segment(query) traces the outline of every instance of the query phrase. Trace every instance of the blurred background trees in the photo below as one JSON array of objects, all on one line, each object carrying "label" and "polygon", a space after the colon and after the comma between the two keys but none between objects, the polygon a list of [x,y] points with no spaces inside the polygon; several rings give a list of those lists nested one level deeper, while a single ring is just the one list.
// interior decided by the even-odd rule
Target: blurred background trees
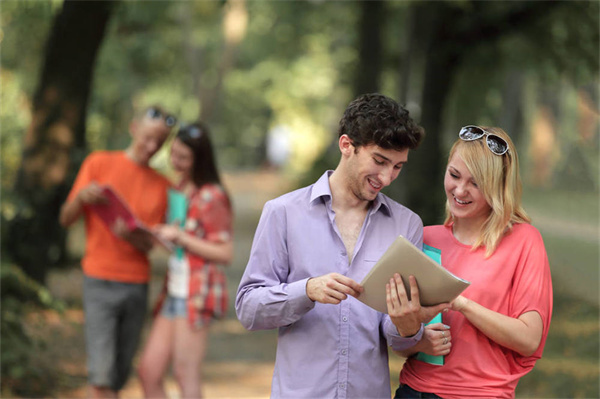
[{"label": "blurred background trees", "polygon": [[[2,2],[0,39],[2,44],[0,80],[2,264],[15,263],[42,285],[49,268],[68,263],[64,231],[57,224],[57,212],[85,155],[94,149],[122,149],[129,142],[128,125],[134,109],[159,101],[186,122],[201,118],[211,126],[220,167],[230,172],[264,167],[270,132],[286,131],[291,154],[280,172],[300,184],[310,184],[327,168],[335,168],[339,155],[336,145],[337,124],[346,105],[360,93],[377,91],[401,101],[427,131],[425,142],[417,151],[411,152],[407,167],[386,193],[417,211],[427,225],[441,222],[443,207],[442,177],[449,147],[462,125],[473,124],[502,126],[513,138],[520,152],[527,207],[543,232],[553,262],[566,267],[553,269],[557,276],[567,276],[574,269],[581,275],[592,273],[580,295],[598,302],[599,45],[599,4],[595,1],[534,1],[486,2],[468,0],[379,2],[273,1],[98,1],[25,0]],[[154,161],[154,166],[168,172],[166,147]],[[578,282],[564,279],[573,288]]]}]

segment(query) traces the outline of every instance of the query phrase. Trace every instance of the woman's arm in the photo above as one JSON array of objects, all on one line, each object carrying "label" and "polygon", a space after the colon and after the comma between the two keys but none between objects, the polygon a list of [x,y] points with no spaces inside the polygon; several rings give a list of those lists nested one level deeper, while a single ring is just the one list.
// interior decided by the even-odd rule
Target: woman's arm
[{"label": "woman's arm", "polygon": [[451,304],[451,309],[460,312],[478,329],[490,339],[500,345],[517,352],[523,356],[530,356],[534,354],[538,348],[542,339],[543,327],[542,319],[538,312],[534,311],[525,312],[517,318],[510,317],[488,309],[477,303],[462,296],[458,296]]},{"label": "woman's arm", "polygon": [[181,246],[185,250],[203,258],[208,261],[223,264],[227,264],[231,263],[233,255],[233,244],[231,241],[223,242],[215,242],[196,237],[173,225],[159,225],[155,227],[155,231],[165,239],[172,242],[177,245]]},{"label": "woman's arm", "polygon": [[175,242],[187,251],[203,258],[209,261],[221,264],[230,264],[233,257],[233,245],[232,241],[222,242],[214,242],[205,240],[186,233],[184,230],[178,230],[179,232],[178,236]]}]

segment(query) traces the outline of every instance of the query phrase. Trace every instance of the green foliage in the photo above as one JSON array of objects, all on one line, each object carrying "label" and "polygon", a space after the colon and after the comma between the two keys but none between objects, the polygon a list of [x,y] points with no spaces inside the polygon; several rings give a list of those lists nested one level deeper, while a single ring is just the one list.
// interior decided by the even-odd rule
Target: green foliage
[{"label": "green foliage", "polygon": [[63,303],[54,299],[47,289],[28,277],[15,265],[3,262],[0,265],[0,297],[2,305],[0,312],[1,316],[0,333],[2,337],[0,344],[1,372],[1,390],[3,398],[8,394],[14,394],[29,397],[47,395],[56,384],[53,371],[47,365],[40,367],[42,361],[35,356],[44,344],[42,340],[31,335],[24,327],[24,320],[30,312],[51,309],[55,311],[62,311],[64,307]]}]

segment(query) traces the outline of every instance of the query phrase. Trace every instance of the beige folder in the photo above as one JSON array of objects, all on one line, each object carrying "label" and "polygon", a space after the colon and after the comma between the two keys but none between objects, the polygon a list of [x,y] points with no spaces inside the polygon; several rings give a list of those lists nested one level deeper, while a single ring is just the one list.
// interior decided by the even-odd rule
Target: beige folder
[{"label": "beige folder", "polygon": [[426,306],[430,306],[451,301],[467,288],[470,283],[454,275],[441,266],[402,236],[398,236],[363,280],[361,284],[364,288],[364,292],[358,297],[360,301],[380,312],[387,313],[386,292],[386,285],[396,272],[401,275],[406,291],[410,298],[409,276],[412,275],[416,278],[419,290],[420,304]]}]

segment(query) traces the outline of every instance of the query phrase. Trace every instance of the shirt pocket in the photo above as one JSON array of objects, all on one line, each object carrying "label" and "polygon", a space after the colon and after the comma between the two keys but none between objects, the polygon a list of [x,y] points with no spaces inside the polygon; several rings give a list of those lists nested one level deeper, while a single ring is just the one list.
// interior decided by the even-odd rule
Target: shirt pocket
[{"label": "shirt pocket", "polygon": [[350,271],[349,277],[360,283],[375,265],[379,260],[385,251],[385,249],[371,249],[360,254],[357,258],[353,263],[353,266]]}]

